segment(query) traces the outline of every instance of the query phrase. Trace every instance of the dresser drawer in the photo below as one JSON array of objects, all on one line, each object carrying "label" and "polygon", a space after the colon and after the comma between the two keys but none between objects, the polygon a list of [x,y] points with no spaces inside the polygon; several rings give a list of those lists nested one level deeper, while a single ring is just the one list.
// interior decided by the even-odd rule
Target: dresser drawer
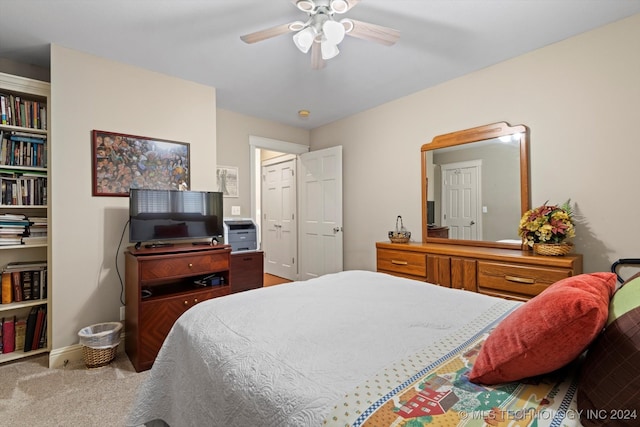
[{"label": "dresser drawer", "polygon": [[264,259],[263,252],[232,253],[230,260],[230,278],[231,292],[233,293],[263,287]]},{"label": "dresser drawer", "polygon": [[140,346],[138,357],[143,369],[150,369],[166,336],[177,319],[189,309],[200,302],[230,294],[230,286],[215,286],[171,296],[166,296],[142,301],[139,316],[140,325],[146,325],[138,330]]},{"label": "dresser drawer", "polygon": [[377,252],[377,267],[378,271],[383,271],[400,273],[404,275],[418,276],[422,278],[426,278],[427,271],[426,266],[426,255],[423,253],[404,251],[398,251],[386,249],[379,249]]},{"label": "dresser drawer", "polygon": [[159,257],[153,259],[145,260],[140,263],[140,277],[141,281],[150,281],[158,279],[168,279],[208,274],[216,271],[220,271],[228,269],[229,256],[227,252],[222,254],[208,254],[177,256]]},{"label": "dresser drawer", "polygon": [[534,297],[543,291],[550,285],[561,279],[571,276],[571,270],[565,269],[545,267],[534,267],[525,265],[480,261],[478,264],[478,291],[483,293],[518,296],[526,298]]}]

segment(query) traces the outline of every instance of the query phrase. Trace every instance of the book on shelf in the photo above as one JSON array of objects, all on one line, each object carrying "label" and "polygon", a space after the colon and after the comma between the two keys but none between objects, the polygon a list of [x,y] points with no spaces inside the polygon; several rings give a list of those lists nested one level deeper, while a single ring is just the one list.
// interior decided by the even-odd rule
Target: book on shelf
[{"label": "book on shelf", "polygon": [[33,344],[38,314],[38,307],[32,307],[28,315],[26,324],[25,341],[23,349],[24,352],[30,351]]},{"label": "book on shelf", "polygon": [[25,270],[45,268],[47,267],[47,260],[37,260],[35,261],[20,261],[10,262],[4,266],[4,271],[19,270]]},{"label": "book on shelf", "polygon": [[45,236],[27,236],[22,238],[22,240],[23,244],[27,245],[46,244],[48,241],[46,234]]},{"label": "book on shelf", "polygon": [[16,317],[14,316],[10,318],[2,318],[2,326],[3,334],[2,332],[3,346],[3,353],[12,353],[15,349],[15,325]]},{"label": "book on shelf", "polygon": [[20,286],[22,290],[22,300],[27,301],[35,299],[33,294],[32,281],[32,271],[28,270],[24,270],[26,271],[17,272],[20,276],[21,282]]},{"label": "book on shelf", "polygon": [[[37,350],[39,347],[41,335],[43,332],[44,322],[46,311],[44,307],[40,306],[37,311],[36,325],[31,345],[31,350]],[[25,347],[27,344],[25,342]]]},{"label": "book on shelf", "polygon": [[11,272],[3,271],[2,275],[1,284],[1,300],[2,304],[8,304],[13,302],[13,285]]},{"label": "book on shelf", "polygon": [[21,245],[23,244],[22,239],[22,237],[0,237],[0,246],[6,246]]},{"label": "book on shelf", "polygon": [[24,348],[26,336],[26,318],[24,318],[15,320],[15,349],[20,350]]},{"label": "book on shelf", "polygon": [[29,274],[30,272],[31,295],[33,300],[37,300],[41,299],[41,291],[40,276],[40,272],[38,271],[30,271]]},{"label": "book on shelf", "polygon": [[47,319],[46,312],[45,310],[45,315],[43,320],[43,324],[40,336],[40,341],[38,347],[39,348],[46,348],[47,346]]},{"label": "book on shelf", "polygon": [[21,271],[15,271],[11,273],[11,280],[13,288],[13,302],[21,302],[24,298],[24,294],[22,286],[21,275]]}]

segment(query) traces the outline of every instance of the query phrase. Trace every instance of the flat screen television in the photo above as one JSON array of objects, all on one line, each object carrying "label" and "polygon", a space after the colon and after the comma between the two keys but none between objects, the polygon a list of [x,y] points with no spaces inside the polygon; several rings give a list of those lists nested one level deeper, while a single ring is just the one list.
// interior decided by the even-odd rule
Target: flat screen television
[{"label": "flat screen television", "polygon": [[223,196],[222,192],[137,189],[131,189],[129,193],[129,241],[137,243],[147,242],[154,243],[161,243],[171,240],[183,240],[213,238],[221,242],[223,237]]}]

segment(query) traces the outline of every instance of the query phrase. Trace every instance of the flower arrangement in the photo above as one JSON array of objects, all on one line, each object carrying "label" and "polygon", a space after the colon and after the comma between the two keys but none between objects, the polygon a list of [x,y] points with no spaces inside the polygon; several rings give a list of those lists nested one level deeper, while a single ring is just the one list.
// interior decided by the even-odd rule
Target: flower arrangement
[{"label": "flower arrangement", "polygon": [[565,239],[570,238],[575,236],[575,228],[573,222],[573,213],[571,208],[570,199],[561,205],[548,205],[547,202],[541,206],[526,212],[523,216],[520,221],[518,233],[523,239],[524,244],[532,247],[537,243],[562,243]]}]

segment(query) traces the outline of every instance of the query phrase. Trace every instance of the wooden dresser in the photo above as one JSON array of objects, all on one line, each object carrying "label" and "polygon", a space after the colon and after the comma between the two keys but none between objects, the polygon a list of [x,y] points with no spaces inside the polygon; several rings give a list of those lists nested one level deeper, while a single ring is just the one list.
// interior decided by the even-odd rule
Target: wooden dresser
[{"label": "wooden dresser", "polygon": [[[177,319],[187,310],[202,301],[227,295],[231,292],[230,279],[230,255],[231,249],[229,245],[205,246],[177,245],[172,247],[151,249],[136,249],[132,247],[125,253],[126,271],[125,348],[134,368],[138,372],[151,368],[166,336]],[[215,286],[197,286],[194,281],[213,274],[218,275],[222,284]]]},{"label": "wooden dresser", "polygon": [[553,283],[561,279],[582,273],[582,254],[571,254],[563,256],[540,256],[528,251],[439,243],[417,243],[399,244],[379,242],[376,244],[377,254],[377,271],[427,282],[447,287],[457,288],[510,299],[525,301],[537,295]]}]

